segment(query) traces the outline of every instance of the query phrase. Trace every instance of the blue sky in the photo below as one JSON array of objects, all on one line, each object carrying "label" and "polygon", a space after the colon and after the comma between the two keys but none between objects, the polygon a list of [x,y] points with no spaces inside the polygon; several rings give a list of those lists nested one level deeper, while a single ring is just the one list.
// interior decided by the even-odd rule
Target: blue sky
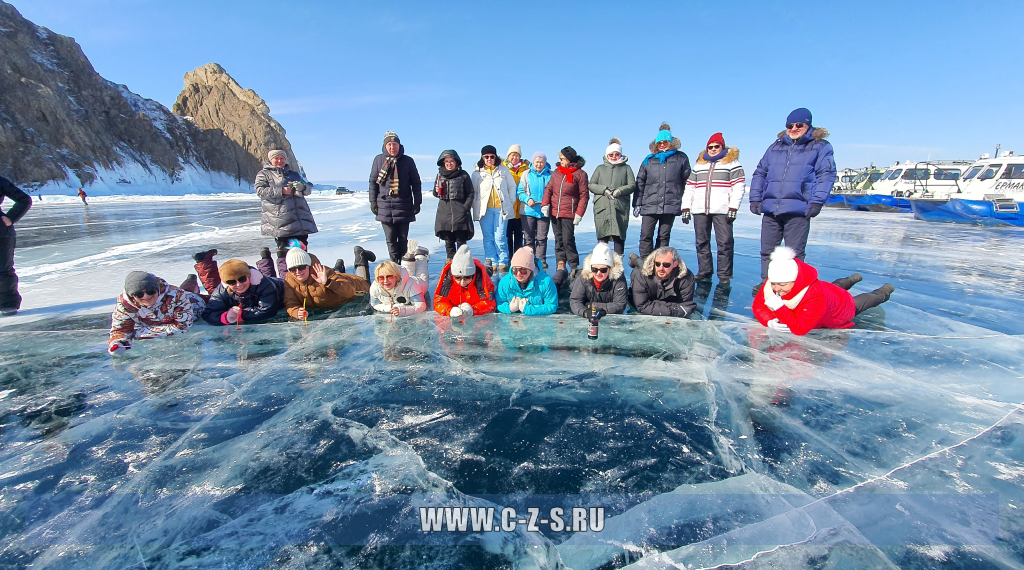
[{"label": "blue sky", "polygon": [[12,3],[27,19],[77,40],[100,75],[171,107],[180,91],[184,73],[208,62],[221,63],[243,87],[252,88],[268,102],[312,180],[365,180],[385,130],[396,130],[426,178],[432,175],[437,154],[453,147],[466,159],[475,158],[483,144],[494,144],[502,154],[512,142],[521,144],[527,156],[538,149],[552,156],[564,145],[572,145],[596,167],[611,136],[620,137],[635,169],[662,121],[668,121],[692,158],[713,132],[722,131],[750,171],[781,129],[789,110],[803,106],[813,111],[816,126],[828,127],[839,167],[857,167],[913,159],[973,159],[997,145],[1024,153],[1019,26],[1024,7],[1013,2],[806,2],[790,1],[697,3],[681,2],[493,3],[266,2],[110,0],[16,0]]}]

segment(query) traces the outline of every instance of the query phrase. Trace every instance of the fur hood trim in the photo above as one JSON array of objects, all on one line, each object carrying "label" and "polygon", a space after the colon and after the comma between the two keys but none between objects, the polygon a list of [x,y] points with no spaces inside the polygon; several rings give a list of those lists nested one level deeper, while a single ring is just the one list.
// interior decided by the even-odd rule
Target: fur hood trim
[{"label": "fur hood trim", "polygon": [[[727,163],[737,161],[739,157],[739,151],[737,147],[727,146],[727,153],[725,157],[719,160],[720,163]],[[696,162],[699,164],[705,164],[709,162],[704,157],[706,149],[699,152],[698,157]]]},{"label": "fur hood trim", "polygon": [[[812,130],[811,135],[815,140],[820,141],[824,139],[830,135],[830,132],[824,128],[819,127]],[[781,140],[786,133],[786,131],[784,130],[778,134],[777,139]]]},{"label": "fur hood trim", "polygon": [[[624,269],[621,255],[613,252],[613,256],[614,262],[609,273],[609,279],[614,280],[618,279],[624,275]],[[593,273],[591,269],[591,259],[593,254],[589,254],[585,259],[581,267],[580,278],[587,279],[593,279]]]},{"label": "fur hood trim", "polygon": [[[649,277],[655,276],[654,258],[653,251],[651,255],[650,253],[645,260],[642,267],[642,275]],[[684,260],[680,259],[680,262],[677,268],[677,276],[685,275],[687,268]]]},{"label": "fur hood trim", "polygon": [[[676,137],[674,137],[670,145],[669,150],[679,150],[681,147],[681,141]],[[660,151],[657,150],[655,142],[654,143],[653,139],[649,145],[650,154],[656,154]]]},{"label": "fur hood trim", "polygon": [[614,166],[618,166],[627,164],[629,158],[625,155],[620,155],[622,156],[620,161],[616,163],[611,163],[609,159],[608,159],[606,154],[603,160],[603,165]]}]

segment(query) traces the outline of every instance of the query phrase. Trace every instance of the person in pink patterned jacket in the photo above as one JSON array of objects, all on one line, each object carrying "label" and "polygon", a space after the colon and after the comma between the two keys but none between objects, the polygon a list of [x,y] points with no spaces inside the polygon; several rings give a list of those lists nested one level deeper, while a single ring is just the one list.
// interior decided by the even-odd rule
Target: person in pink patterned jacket
[{"label": "person in pink patterned jacket", "polygon": [[124,291],[118,298],[112,316],[112,321],[108,343],[108,351],[112,354],[121,354],[132,346],[132,339],[145,339],[162,337],[186,332],[205,309],[205,303],[201,297],[184,289],[170,285],[153,274],[133,270],[126,278]]}]

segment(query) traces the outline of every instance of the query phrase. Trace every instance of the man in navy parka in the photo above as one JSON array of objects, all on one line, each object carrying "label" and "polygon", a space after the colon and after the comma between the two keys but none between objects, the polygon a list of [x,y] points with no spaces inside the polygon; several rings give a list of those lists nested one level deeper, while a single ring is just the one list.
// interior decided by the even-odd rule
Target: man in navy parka
[{"label": "man in navy parka", "polygon": [[783,242],[796,252],[796,259],[804,260],[811,219],[819,214],[831,191],[837,175],[832,146],[825,138],[829,133],[825,128],[813,128],[811,112],[805,108],[798,108],[790,113],[786,122],[786,130],[778,135],[778,140],[768,148],[753,174],[749,197],[751,213],[762,216],[761,245],[761,280],[766,279],[771,252]]}]

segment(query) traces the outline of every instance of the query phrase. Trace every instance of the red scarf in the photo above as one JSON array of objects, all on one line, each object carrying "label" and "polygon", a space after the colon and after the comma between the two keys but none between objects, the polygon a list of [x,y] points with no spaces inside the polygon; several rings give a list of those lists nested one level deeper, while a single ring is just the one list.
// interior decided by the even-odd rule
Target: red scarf
[{"label": "red scarf", "polygon": [[564,175],[569,183],[573,183],[573,178],[572,173],[580,169],[578,166],[574,166],[564,167],[560,165],[556,169]]}]

